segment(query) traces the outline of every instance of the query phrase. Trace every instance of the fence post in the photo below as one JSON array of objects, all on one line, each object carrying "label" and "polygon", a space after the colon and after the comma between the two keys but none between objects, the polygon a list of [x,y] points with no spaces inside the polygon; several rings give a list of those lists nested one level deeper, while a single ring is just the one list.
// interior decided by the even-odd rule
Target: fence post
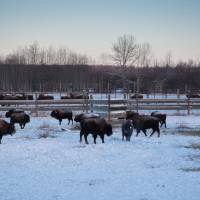
[{"label": "fence post", "polygon": [[111,105],[110,98],[110,94],[108,94],[108,121],[110,124],[111,120],[111,111],[110,107]]},{"label": "fence post", "polygon": [[85,109],[85,92],[83,90],[83,99],[82,110],[84,113]]},{"label": "fence post", "polygon": [[36,117],[38,117],[38,93],[36,91],[35,96],[36,99],[35,100],[35,109]]},{"label": "fence post", "polygon": [[61,81],[59,86],[60,94],[60,100],[61,98],[62,94],[61,96],[62,87],[62,85]]},{"label": "fence post", "polygon": [[139,104],[138,99],[138,95],[139,95],[137,90],[136,95],[136,110],[138,113],[138,102]]},{"label": "fence post", "polygon": [[187,107],[188,113],[189,116],[191,112],[191,105],[190,98],[188,98],[188,105]]},{"label": "fence post", "polygon": [[[178,106],[179,106],[180,95],[180,91],[181,90],[177,89],[177,94]],[[178,108],[178,114],[179,112],[180,108],[179,110]]]},{"label": "fence post", "polygon": [[85,98],[86,108],[86,113],[88,113],[89,104],[88,106],[89,99],[89,96],[86,92]]},{"label": "fence post", "polygon": [[93,95],[90,95],[90,109],[92,113],[93,111]]}]

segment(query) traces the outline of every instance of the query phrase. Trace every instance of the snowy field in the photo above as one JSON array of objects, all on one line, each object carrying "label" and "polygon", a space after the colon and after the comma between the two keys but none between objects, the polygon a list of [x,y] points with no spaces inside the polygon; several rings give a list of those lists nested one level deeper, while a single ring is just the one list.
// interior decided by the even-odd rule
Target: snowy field
[{"label": "snowy field", "polygon": [[152,138],[146,137],[141,133],[138,137],[133,136],[130,143],[121,141],[121,131],[119,127],[115,127],[112,136],[105,138],[105,144],[102,144],[98,137],[96,146],[93,143],[92,137],[89,135],[89,146],[83,143],[79,144],[79,130],[74,126],[67,126],[64,120],[62,125],[67,131],[62,131],[56,120],[48,117],[32,118],[30,123],[22,130],[16,125],[17,131],[15,135],[3,137],[0,147],[0,199],[5,200],[108,200],[200,200],[200,137],[195,135],[200,135],[200,116],[168,116],[167,123],[167,129],[162,128],[160,139],[155,134]]}]

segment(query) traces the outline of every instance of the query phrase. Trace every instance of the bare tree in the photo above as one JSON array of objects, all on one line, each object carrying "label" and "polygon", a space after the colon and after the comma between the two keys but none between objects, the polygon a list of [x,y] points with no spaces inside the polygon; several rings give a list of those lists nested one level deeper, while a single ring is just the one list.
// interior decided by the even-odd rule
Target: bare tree
[{"label": "bare tree", "polygon": [[143,67],[145,66],[149,66],[151,61],[152,54],[151,51],[152,51],[151,49],[151,45],[148,43],[144,43],[140,45],[139,50],[139,54],[138,65]]},{"label": "bare tree", "polygon": [[168,51],[165,58],[165,62],[166,66],[169,66],[167,67],[172,66],[172,52],[170,51]]},{"label": "bare tree", "polygon": [[18,58],[16,54],[8,54],[5,59],[5,63],[8,64],[18,64]]},{"label": "bare tree", "polygon": [[67,63],[67,64],[74,65],[84,65],[88,64],[88,57],[86,55],[78,54],[74,52],[71,51],[68,56]]},{"label": "bare tree", "polygon": [[39,54],[39,63],[42,64],[46,64],[46,53],[45,49],[42,49]]},{"label": "bare tree", "polygon": [[31,59],[31,64],[39,64],[39,59],[40,49],[39,44],[36,40],[35,42],[32,43],[34,44],[29,45],[29,51]]},{"label": "bare tree", "polygon": [[123,35],[122,37],[121,35],[113,45],[112,48],[113,54],[112,59],[113,57],[114,62],[120,66],[125,67],[129,65],[134,65],[134,63],[138,60],[139,56],[139,46],[136,42],[135,37],[132,35]]},{"label": "bare tree", "polygon": [[59,47],[57,51],[57,57],[56,61],[57,59],[57,64],[62,65],[67,63],[67,49],[64,47]]},{"label": "bare tree", "polygon": [[46,62],[47,66],[48,65],[57,63],[56,62],[56,52],[53,46],[49,46],[47,50],[46,51],[47,56],[46,54],[47,57]]}]

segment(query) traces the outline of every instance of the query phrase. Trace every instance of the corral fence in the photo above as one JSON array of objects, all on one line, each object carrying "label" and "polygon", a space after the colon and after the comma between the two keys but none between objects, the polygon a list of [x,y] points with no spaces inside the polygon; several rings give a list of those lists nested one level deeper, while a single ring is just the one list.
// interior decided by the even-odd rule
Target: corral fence
[{"label": "corral fence", "polygon": [[123,118],[126,110],[133,110],[137,111],[148,110],[174,110],[179,111],[183,110],[187,112],[188,115],[191,114],[191,110],[198,109],[200,110],[200,98],[170,99],[138,99],[140,98],[132,99],[112,99],[108,93],[107,99],[102,99],[98,100],[94,99],[92,95],[89,96],[89,98],[79,99],[73,99],[51,100],[0,100],[0,111],[6,111],[15,108],[33,112],[38,116],[38,111],[50,111],[54,109],[67,109],[78,112],[93,112],[98,113],[102,116],[107,118],[109,122],[118,118]]}]

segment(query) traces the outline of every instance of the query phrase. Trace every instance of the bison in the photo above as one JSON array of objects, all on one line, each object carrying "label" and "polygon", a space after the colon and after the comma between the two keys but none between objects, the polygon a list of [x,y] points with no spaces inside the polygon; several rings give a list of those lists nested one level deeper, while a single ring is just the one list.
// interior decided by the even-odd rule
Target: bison
[{"label": "bison", "polygon": [[187,94],[186,97],[189,98],[200,98],[200,95],[195,93],[189,93],[191,94]]},{"label": "bison", "polygon": [[166,114],[160,113],[157,111],[155,111],[151,113],[151,116],[158,118],[160,123],[160,127],[164,126],[163,125],[164,123],[166,129]]},{"label": "bison", "polygon": [[61,99],[71,99],[71,96],[69,94],[65,94],[67,95],[61,96]]},{"label": "bison", "polygon": [[29,115],[28,115],[25,113],[14,113],[10,115],[10,122],[13,126],[16,122],[17,123],[20,125],[21,129],[25,129],[24,128],[26,124],[26,123],[30,122],[30,118]]},{"label": "bison", "polygon": [[70,98],[73,99],[84,99],[84,95],[78,92],[73,92],[71,93],[70,94]]},{"label": "bison", "polygon": [[131,99],[137,99],[135,98],[143,99],[143,94],[133,94],[131,97]]},{"label": "bison", "polygon": [[80,142],[82,142],[82,137],[84,134],[84,138],[87,145],[88,143],[87,136],[90,134],[92,134],[94,139],[94,143],[96,144],[96,139],[98,135],[99,135],[102,141],[102,143],[104,143],[104,139],[105,133],[108,136],[112,135],[112,128],[111,124],[108,124],[104,118],[91,118],[89,119],[85,119],[81,121],[80,139]]},{"label": "bison", "polygon": [[10,109],[7,113],[6,111],[5,117],[8,118],[12,115],[10,114],[17,113],[24,113],[24,111],[22,110],[14,109]]},{"label": "bison", "polygon": [[14,125],[10,124],[4,120],[0,119],[0,145],[1,143],[2,137],[6,135],[13,135],[16,131]]},{"label": "bison", "polygon": [[159,120],[158,118],[146,115],[139,115],[137,116],[132,118],[133,123],[133,127],[135,128],[137,132],[136,136],[138,136],[139,132],[140,134],[141,129],[142,131],[145,135],[146,136],[147,136],[146,131],[146,129],[152,129],[152,132],[150,136],[152,136],[157,130],[158,134],[158,137],[160,137]]},{"label": "bison", "polygon": [[100,118],[100,115],[99,114],[91,113],[82,113],[77,115],[76,115],[74,119],[75,122],[80,122],[84,119],[95,118]]},{"label": "bison", "polygon": [[68,119],[68,124],[69,126],[71,120],[73,125],[73,116],[72,111],[65,110],[61,109],[56,109],[51,112],[51,117],[55,118],[55,119],[59,120],[59,122],[60,126],[63,119]]},{"label": "bison", "polygon": [[122,127],[122,139],[123,141],[125,136],[126,140],[126,141],[130,141],[131,135],[132,137],[133,130],[134,126],[133,128],[133,124],[132,120],[127,120],[123,122]]},{"label": "bison", "polygon": [[54,98],[54,96],[43,94],[39,94],[39,98],[38,96],[37,100],[53,100]]},{"label": "bison", "polygon": [[139,115],[140,114],[134,111],[126,111],[126,120],[129,119],[131,119]]}]

